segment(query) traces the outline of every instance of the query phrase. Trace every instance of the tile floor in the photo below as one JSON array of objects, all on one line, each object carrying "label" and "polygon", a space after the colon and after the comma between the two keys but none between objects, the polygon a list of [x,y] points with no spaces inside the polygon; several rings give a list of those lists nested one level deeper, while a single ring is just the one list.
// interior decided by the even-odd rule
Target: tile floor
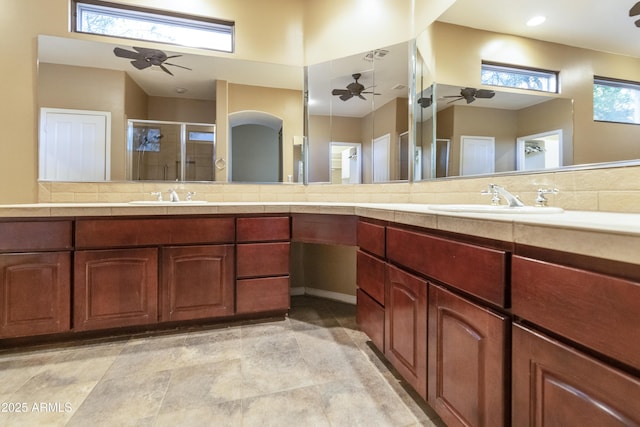
[{"label": "tile floor", "polygon": [[366,336],[355,327],[355,306],[311,297],[293,297],[289,316],[261,321],[241,322],[63,346],[0,353],[0,426],[359,426],[444,426],[432,410],[421,401],[371,347]]}]

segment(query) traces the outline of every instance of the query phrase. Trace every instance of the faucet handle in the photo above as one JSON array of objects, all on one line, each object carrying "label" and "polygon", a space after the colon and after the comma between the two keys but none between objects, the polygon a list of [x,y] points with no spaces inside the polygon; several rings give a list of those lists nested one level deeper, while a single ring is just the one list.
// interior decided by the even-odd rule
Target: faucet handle
[{"label": "faucet handle", "polygon": [[197,192],[193,192],[189,191],[186,194],[186,201],[192,201],[192,197],[197,194],[195,193]]},{"label": "faucet handle", "polygon": [[537,191],[537,196],[535,201],[535,205],[541,207],[547,206],[548,199],[544,196],[548,194],[552,194],[554,195],[559,193],[559,190],[557,188],[549,189],[539,188]]},{"label": "faucet handle", "polygon": [[491,205],[495,205],[496,206],[500,204],[500,199],[499,194],[497,190],[493,184],[490,184],[488,189],[486,190],[482,190],[481,193],[483,195],[491,195]]},{"label": "faucet handle", "polygon": [[163,201],[162,192],[151,192],[150,194],[157,197],[157,201]]}]

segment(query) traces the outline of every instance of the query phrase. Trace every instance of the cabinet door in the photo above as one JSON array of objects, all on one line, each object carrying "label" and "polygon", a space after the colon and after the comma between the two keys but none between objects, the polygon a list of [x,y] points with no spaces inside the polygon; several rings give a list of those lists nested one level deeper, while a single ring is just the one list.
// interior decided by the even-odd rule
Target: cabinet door
[{"label": "cabinet door", "polygon": [[384,326],[385,311],[384,307],[378,303],[366,293],[360,289],[356,289],[357,302],[356,309],[356,320],[359,327],[371,340],[378,350],[384,353],[384,334],[385,324]]},{"label": "cabinet door", "polygon": [[162,303],[161,316],[162,321],[179,320],[233,315],[234,306],[234,256],[233,245],[212,245],[204,246],[169,247],[162,249],[162,288],[161,299]]},{"label": "cabinet door", "polygon": [[513,330],[513,367],[512,376],[513,426],[597,426],[601,427],[616,426],[640,426],[640,380],[608,366],[569,347],[532,330],[515,324]]},{"label": "cabinet door", "polygon": [[11,254],[0,255],[0,337],[4,338],[35,335],[68,331],[70,327],[70,252],[57,252],[55,253]]},{"label": "cabinet door", "polygon": [[74,269],[74,330],[86,330],[157,323],[158,305],[158,254],[156,248],[139,248],[135,249],[80,251],[75,252]]},{"label": "cabinet door", "polygon": [[505,371],[506,337],[509,327],[509,320],[440,287],[429,285],[429,329],[428,340],[429,350],[428,401],[448,426],[488,426],[497,427],[505,425]]},{"label": "cabinet door", "polygon": [[427,374],[426,370],[427,356],[427,285],[425,281],[387,264],[386,270],[385,297],[385,356],[405,379],[426,400]]},{"label": "cabinet door", "polygon": [[290,293],[289,276],[282,277],[269,277],[253,279],[244,279],[236,281],[236,292],[237,296],[236,307],[236,313],[241,314],[280,311],[285,311],[289,309],[290,305]]}]

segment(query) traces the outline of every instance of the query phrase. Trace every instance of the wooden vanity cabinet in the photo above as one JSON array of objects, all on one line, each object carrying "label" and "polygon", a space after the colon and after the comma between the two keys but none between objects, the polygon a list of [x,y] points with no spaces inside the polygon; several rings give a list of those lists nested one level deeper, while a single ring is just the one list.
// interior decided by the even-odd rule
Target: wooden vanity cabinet
[{"label": "wooden vanity cabinet", "polygon": [[356,321],[362,331],[366,333],[379,351],[384,352],[385,346],[385,228],[383,224],[367,222],[360,220],[357,225],[357,238],[359,249],[357,253],[356,286]]},{"label": "wooden vanity cabinet", "polygon": [[426,400],[427,396],[427,282],[422,279],[401,270],[388,264],[386,268],[385,295],[385,341],[384,354],[389,361],[415,390]]},{"label": "wooden vanity cabinet", "polygon": [[236,314],[244,314],[266,312],[287,311],[290,305],[290,219],[287,215],[272,217],[255,217],[237,218],[236,223],[237,230],[236,299]]},{"label": "wooden vanity cabinet", "polygon": [[72,221],[60,220],[46,221],[0,221],[0,338],[10,338],[64,332],[70,329],[70,297],[72,230]]},{"label": "wooden vanity cabinet", "polygon": [[[507,374],[508,364],[506,343],[510,325],[509,318],[470,301],[440,286],[429,285],[428,334],[428,401],[448,426],[507,426]],[[527,424],[513,424],[521,427]]]},{"label": "wooden vanity cabinet", "polygon": [[588,356],[564,344],[530,328],[516,324],[513,328],[512,426],[593,426],[604,427],[640,425],[640,383],[639,379]]}]

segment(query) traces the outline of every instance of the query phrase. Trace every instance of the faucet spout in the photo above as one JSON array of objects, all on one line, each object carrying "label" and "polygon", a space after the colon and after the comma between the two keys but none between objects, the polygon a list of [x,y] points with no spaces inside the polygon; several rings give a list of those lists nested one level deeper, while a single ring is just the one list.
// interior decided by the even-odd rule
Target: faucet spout
[{"label": "faucet spout", "polygon": [[506,200],[509,207],[521,207],[526,206],[519,199],[519,198],[508,191],[505,188],[495,184],[489,184],[489,190],[492,192],[496,192],[502,196]]},{"label": "faucet spout", "polygon": [[170,189],[168,190],[170,197],[170,201],[173,202],[180,202],[179,197],[177,193],[174,189]]}]

